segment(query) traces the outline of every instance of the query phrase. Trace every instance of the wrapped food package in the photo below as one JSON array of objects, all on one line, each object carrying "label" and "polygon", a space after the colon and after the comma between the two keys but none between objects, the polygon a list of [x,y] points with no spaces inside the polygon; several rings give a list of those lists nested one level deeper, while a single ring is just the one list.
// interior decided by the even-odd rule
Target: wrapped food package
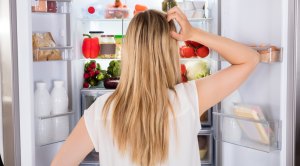
[{"label": "wrapped food package", "polygon": [[56,45],[54,40],[50,32],[40,32],[36,33],[33,33],[32,37],[33,53],[33,60],[36,61],[58,60],[62,60],[61,51],[57,49],[51,49],[51,47],[55,47]]}]

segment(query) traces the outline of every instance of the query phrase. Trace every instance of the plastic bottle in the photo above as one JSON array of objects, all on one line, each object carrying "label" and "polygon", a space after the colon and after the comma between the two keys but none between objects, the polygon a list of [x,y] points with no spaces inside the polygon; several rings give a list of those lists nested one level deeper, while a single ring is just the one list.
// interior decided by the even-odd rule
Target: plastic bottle
[{"label": "plastic bottle", "polygon": [[[62,81],[54,81],[54,87],[51,93],[52,113],[54,115],[66,113],[68,112],[68,98],[67,93],[64,87],[64,82]],[[59,116],[61,117],[56,117],[53,119],[54,123],[54,140],[57,141],[61,141],[68,137],[69,131],[69,117],[67,116]]]},{"label": "plastic bottle", "polygon": [[37,118],[37,137],[38,143],[39,145],[43,145],[51,142],[53,133],[52,135],[53,127],[52,129],[53,124],[52,123],[52,119],[40,119],[40,117],[47,116],[49,116],[51,113],[51,104],[50,95],[47,89],[47,87],[46,83],[42,82],[38,82],[37,84],[36,82],[36,88],[37,88],[34,95],[35,99],[35,114]]}]

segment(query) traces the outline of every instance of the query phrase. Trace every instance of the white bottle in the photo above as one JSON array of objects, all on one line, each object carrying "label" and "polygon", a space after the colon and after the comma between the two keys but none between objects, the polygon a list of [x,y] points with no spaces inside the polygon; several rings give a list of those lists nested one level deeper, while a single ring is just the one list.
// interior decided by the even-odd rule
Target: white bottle
[{"label": "white bottle", "polygon": [[[68,112],[68,98],[67,93],[64,87],[64,82],[62,81],[54,81],[54,87],[51,93],[52,113],[54,115],[66,113]],[[69,133],[69,117],[67,116],[59,116],[61,117],[56,117],[53,119],[54,123],[54,140],[57,141],[61,141],[66,139]]]},{"label": "white bottle", "polygon": [[40,119],[40,117],[46,116],[50,116],[51,112],[51,101],[49,92],[48,92],[46,83],[42,82],[38,82],[37,84],[36,82],[36,88],[37,88],[34,95],[35,99],[35,112],[37,119],[37,136],[38,144],[41,145],[47,144],[51,142],[52,140],[52,132],[53,130],[52,125],[53,127],[52,120],[50,119]]}]

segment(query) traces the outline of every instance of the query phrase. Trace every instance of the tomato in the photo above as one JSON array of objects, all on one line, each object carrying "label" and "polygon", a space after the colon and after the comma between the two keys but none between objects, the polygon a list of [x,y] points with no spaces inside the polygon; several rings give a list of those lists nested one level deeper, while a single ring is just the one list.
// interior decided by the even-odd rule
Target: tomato
[{"label": "tomato", "polygon": [[194,41],[188,41],[190,40],[186,41],[185,42],[186,46],[193,47],[195,49],[202,47],[203,45],[199,43]]},{"label": "tomato", "polygon": [[202,58],[204,58],[209,55],[209,51],[208,47],[204,46],[201,47],[196,50],[196,55]]},{"label": "tomato", "polygon": [[183,64],[181,64],[181,74],[184,74],[185,75],[187,71],[186,68],[187,67]]},{"label": "tomato", "polygon": [[182,46],[181,48],[180,46],[180,53],[181,57],[186,58],[190,58],[197,55],[195,55],[195,50],[191,47],[186,46]]},{"label": "tomato", "polygon": [[187,82],[188,81],[186,76],[185,75],[181,75],[182,79],[182,82]]}]

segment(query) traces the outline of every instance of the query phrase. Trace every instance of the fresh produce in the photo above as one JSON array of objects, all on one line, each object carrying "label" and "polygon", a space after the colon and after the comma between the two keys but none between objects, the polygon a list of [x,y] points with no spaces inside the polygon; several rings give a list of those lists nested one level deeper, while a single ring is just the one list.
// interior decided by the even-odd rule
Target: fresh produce
[{"label": "fresh produce", "polygon": [[197,42],[188,40],[189,41],[185,41],[186,46],[192,47],[196,49],[202,47],[203,45]]},{"label": "fresh produce", "polygon": [[121,71],[121,61],[117,60],[114,60],[109,63],[109,67],[107,69],[107,74],[108,74],[112,77],[120,77]]},{"label": "fresh produce", "polygon": [[115,0],[114,6],[112,7],[119,8],[123,6],[121,0]]},{"label": "fresh produce", "polygon": [[182,82],[187,82],[187,81],[186,72],[187,74],[186,66],[183,64],[181,64],[181,72]]},{"label": "fresh produce", "polygon": [[135,6],[134,15],[139,14],[137,13],[142,12],[148,10],[148,7],[140,4],[136,4]]},{"label": "fresh produce", "polygon": [[100,52],[100,50],[99,39],[96,37],[92,38],[91,36],[87,34],[83,34],[83,36],[85,36],[89,38],[84,38],[82,46],[82,52],[85,58],[93,58],[91,59],[97,58]]},{"label": "fresh produce", "polygon": [[201,60],[197,61],[191,61],[186,63],[187,75],[187,79],[190,80],[194,80],[208,76],[210,74],[210,70],[208,62],[205,60]]},{"label": "fresh produce", "polygon": [[91,86],[96,86],[102,81],[106,78],[108,77],[105,70],[101,70],[100,64],[96,63],[96,61],[94,60],[88,61],[90,62],[85,63],[84,70],[84,76],[83,74],[84,80],[83,87],[86,88],[93,87]]},{"label": "fresh produce", "polygon": [[202,58],[204,58],[209,55],[209,51],[208,47],[204,46],[201,47],[196,50],[196,55]]},{"label": "fresh produce", "polygon": [[182,46],[180,49],[180,54],[182,58],[189,58],[197,56],[203,58],[207,57],[209,54],[209,48],[199,43],[194,41],[188,41],[190,40],[186,41],[185,40],[185,45],[187,46]]},{"label": "fresh produce", "polygon": [[180,49],[180,53],[181,57],[186,58],[190,58],[194,56],[196,56],[195,53],[195,52],[194,48],[187,46],[181,46]]},{"label": "fresh produce", "polygon": [[108,78],[104,80],[104,87],[108,89],[116,89],[119,82],[119,78],[115,77],[113,78]]},{"label": "fresh produce", "polygon": [[176,0],[164,0],[162,3],[162,9],[165,13],[166,12],[172,8],[176,6],[177,6],[177,4]]}]

